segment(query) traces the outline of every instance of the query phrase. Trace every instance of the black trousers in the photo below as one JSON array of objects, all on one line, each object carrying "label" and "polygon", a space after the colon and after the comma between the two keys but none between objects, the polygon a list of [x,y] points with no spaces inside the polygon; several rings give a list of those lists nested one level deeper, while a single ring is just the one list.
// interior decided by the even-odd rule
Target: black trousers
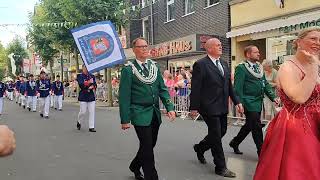
[{"label": "black trousers", "polygon": [[208,134],[198,145],[198,149],[203,153],[211,148],[211,152],[214,159],[214,163],[216,166],[216,170],[222,170],[226,168],[226,165],[224,153],[221,140],[224,135],[226,134],[227,128],[227,114],[223,114],[225,115],[215,116],[210,116],[202,115],[206,124],[208,128]]},{"label": "black trousers", "polygon": [[252,132],[252,136],[255,144],[256,144],[258,154],[260,154],[261,149],[263,142],[263,136],[261,120],[261,112],[253,112],[245,111],[246,120],[245,124],[240,130],[237,136],[235,138],[234,136],[233,142],[238,146],[246,137],[250,132]]},{"label": "black trousers", "polygon": [[158,180],[158,176],[157,172],[155,168],[154,154],[153,149],[155,147],[157,140],[160,124],[155,113],[154,112],[152,121],[150,126],[134,126],[137,135],[140,142],[139,147],[139,149],[135,157],[131,163],[130,168],[137,171],[142,167],[142,168],[144,175],[144,179],[147,180]]}]

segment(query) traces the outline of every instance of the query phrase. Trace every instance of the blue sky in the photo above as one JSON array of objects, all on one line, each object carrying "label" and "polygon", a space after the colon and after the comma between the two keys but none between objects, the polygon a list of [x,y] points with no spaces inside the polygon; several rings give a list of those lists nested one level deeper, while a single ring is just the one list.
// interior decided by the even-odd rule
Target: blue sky
[{"label": "blue sky", "polygon": [[22,36],[20,37],[25,38],[26,34],[25,27],[21,26],[15,26],[1,27],[1,24],[20,24],[27,23],[28,21],[28,13],[33,11],[34,6],[38,0],[0,0],[0,40],[2,44],[6,46],[16,35]]}]

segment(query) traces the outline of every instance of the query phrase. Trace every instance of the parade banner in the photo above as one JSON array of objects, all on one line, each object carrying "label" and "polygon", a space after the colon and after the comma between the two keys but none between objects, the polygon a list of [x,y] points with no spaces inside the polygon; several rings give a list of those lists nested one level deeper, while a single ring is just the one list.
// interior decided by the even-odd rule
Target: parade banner
[{"label": "parade banner", "polygon": [[83,61],[87,68],[90,73],[96,72],[109,67],[113,67],[115,65],[124,63],[126,58],[125,57],[123,49],[118,35],[113,24],[109,21],[105,21],[101,22],[95,23],[76,28],[71,30],[73,36],[83,60]]}]

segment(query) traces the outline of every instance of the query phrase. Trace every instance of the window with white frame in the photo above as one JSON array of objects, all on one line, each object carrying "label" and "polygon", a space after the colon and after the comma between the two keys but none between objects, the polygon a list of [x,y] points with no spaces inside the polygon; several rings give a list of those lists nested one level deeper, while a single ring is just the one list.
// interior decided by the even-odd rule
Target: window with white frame
[{"label": "window with white frame", "polygon": [[220,2],[220,0],[204,0],[206,1],[206,6],[208,6],[206,7],[211,6]]},{"label": "window with white frame", "polygon": [[194,4],[195,0],[185,0],[184,6],[185,12],[185,14],[189,14],[193,12],[194,12]]},{"label": "window with white frame", "polygon": [[155,0],[141,0],[142,8],[146,7],[150,5],[152,4],[150,3],[155,3]]},{"label": "window with white frame", "polygon": [[146,19],[145,17],[142,21],[143,35],[144,39],[145,38],[147,42],[149,42],[150,34],[149,24],[149,20],[147,16]]},{"label": "window with white frame", "polygon": [[167,21],[169,21],[174,20],[175,16],[175,9],[174,0],[167,0]]}]

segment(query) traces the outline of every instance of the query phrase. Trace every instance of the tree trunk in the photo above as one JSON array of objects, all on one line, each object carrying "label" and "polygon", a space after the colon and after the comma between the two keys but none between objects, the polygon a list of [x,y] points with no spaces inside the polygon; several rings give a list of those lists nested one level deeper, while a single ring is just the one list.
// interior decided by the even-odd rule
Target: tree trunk
[{"label": "tree trunk", "polygon": [[51,59],[49,61],[50,72],[52,81],[54,79],[54,75],[53,70],[54,61]]},{"label": "tree trunk", "polygon": [[112,82],[111,73],[111,68],[108,68],[107,71],[107,78],[108,94],[108,105],[109,107],[113,107],[113,103],[112,92],[112,85],[111,80]]},{"label": "tree trunk", "polygon": [[[78,74],[80,72],[79,69],[79,64],[78,53],[77,48],[74,48],[74,53],[76,64],[76,79]],[[79,85],[78,87],[77,85],[77,95],[79,95],[80,89]]]},{"label": "tree trunk", "polygon": [[74,48],[74,53],[76,64],[76,74],[80,73],[79,72],[79,65],[78,52],[76,48]]}]

